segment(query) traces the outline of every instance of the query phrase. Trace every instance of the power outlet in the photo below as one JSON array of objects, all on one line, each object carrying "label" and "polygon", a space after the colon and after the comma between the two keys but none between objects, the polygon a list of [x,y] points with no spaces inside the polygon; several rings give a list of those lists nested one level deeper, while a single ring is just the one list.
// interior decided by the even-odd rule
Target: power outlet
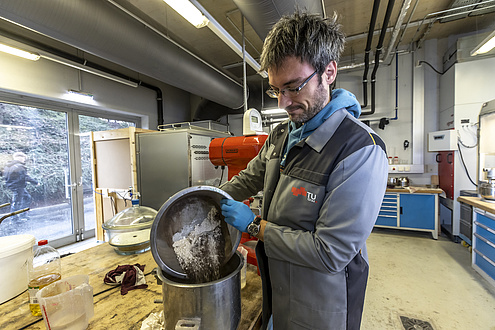
[{"label": "power outlet", "polygon": [[438,165],[436,164],[425,164],[425,173],[437,173],[438,171]]}]

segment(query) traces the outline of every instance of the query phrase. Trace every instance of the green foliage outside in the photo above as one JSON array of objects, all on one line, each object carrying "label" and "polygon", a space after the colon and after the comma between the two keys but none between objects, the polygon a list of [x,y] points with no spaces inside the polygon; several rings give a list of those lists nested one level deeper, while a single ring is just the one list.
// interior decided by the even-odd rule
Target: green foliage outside
[{"label": "green foliage outside", "polygon": [[[66,185],[77,180],[69,180],[69,160],[68,145],[69,137],[66,113],[62,112],[4,103],[0,103],[0,171],[12,158],[12,154],[17,151],[23,151],[28,157],[26,164],[30,176],[39,182],[39,186],[28,184],[27,188],[33,199],[31,208],[67,202]],[[75,138],[80,137],[83,182],[85,195],[92,194],[91,183],[92,179],[90,149],[90,138],[88,133],[92,131],[102,131],[134,126],[133,123],[110,119],[79,115],[79,134],[73,134]],[[11,193],[6,187],[3,178],[0,182],[0,204],[9,203],[11,199]],[[8,210],[1,208],[0,214]]]}]

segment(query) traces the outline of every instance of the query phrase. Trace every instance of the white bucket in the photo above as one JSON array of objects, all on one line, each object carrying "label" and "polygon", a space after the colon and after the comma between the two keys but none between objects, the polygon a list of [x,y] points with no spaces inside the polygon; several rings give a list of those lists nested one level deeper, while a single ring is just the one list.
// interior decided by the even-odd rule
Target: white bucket
[{"label": "white bucket", "polygon": [[28,285],[28,274],[27,270],[28,262],[33,256],[33,247],[35,243],[35,237],[32,235],[25,234],[23,235],[19,235],[0,237],[0,269],[2,270],[0,273],[0,304],[16,296],[26,290]]}]

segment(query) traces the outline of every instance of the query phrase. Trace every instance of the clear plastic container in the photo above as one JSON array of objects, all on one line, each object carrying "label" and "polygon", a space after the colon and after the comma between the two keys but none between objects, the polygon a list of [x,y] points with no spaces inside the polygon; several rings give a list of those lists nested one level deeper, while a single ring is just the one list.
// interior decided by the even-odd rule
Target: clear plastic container
[{"label": "clear plastic container", "polygon": [[139,205],[139,200],[135,199],[132,202],[132,206],[116,214],[113,218],[102,224],[102,227],[107,233],[109,244],[114,247],[116,253],[123,255],[128,255],[141,253],[150,249],[150,235],[151,227],[155,218],[157,211],[149,207]]},{"label": "clear plastic container", "polygon": [[89,284],[89,279],[88,275],[77,275],[66,277],[47,286],[37,292],[37,297],[42,308],[43,318],[47,329],[55,330],[59,329],[72,330],[80,330],[87,329],[89,320],[94,316],[93,295],[93,289]]},{"label": "clear plastic container", "polygon": [[47,240],[40,240],[32,260],[28,265],[28,282],[29,304],[32,315],[37,316],[42,316],[38,301],[36,297],[37,292],[44,287],[56,281],[61,279],[61,265],[59,252],[54,248],[49,245]]}]

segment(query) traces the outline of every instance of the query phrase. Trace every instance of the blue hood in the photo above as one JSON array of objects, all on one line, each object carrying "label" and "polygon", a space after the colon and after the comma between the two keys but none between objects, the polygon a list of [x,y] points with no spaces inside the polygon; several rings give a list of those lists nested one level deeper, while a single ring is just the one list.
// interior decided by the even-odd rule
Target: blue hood
[{"label": "blue hood", "polygon": [[334,89],[331,94],[331,101],[318,113],[310,120],[299,127],[297,127],[295,122],[289,121],[289,128],[290,132],[282,160],[280,165],[285,165],[285,159],[288,151],[297,143],[308,136],[313,132],[326,120],[335,112],[338,110],[345,109],[356,118],[359,118],[361,111],[361,107],[355,96],[347,90],[341,89]]}]

